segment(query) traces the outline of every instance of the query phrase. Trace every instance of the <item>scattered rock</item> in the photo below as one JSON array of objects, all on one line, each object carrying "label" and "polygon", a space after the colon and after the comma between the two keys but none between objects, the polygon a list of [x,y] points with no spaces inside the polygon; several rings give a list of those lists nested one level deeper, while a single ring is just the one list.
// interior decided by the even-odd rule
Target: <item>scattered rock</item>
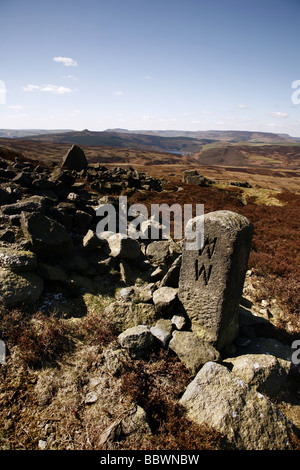
[{"label": "scattered rock", "polygon": [[109,246],[110,252],[110,256],[122,258],[128,260],[138,260],[141,256],[141,251],[140,246],[137,240],[128,237],[119,233],[116,233],[108,237],[107,241]]},{"label": "scattered rock", "polygon": [[120,333],[126,329],[139,325],[146,325],[150,327],[154,325],[159,318],[159,317],[153,304],[147,303],[135,303],[129,302],[117,301],[112,303],[105,308],[105,313],[111,320],[113,324],[116,331]]},{"label": "scattered rock", "polygon": [[128,355],[127,351],[119,347],[116,348],[112,347],[107,347],[103,354],[105,363],[105,366],[110,373],[115,376],[119,375],[119,374],[125,370],[126,370],[126,363],[129,359],[129,355]]},{"label": "scattered rock", "polygon": [[46,207],[46,199],[41,196],[31,196],[20,201],[12,204],[1,206],[1,210],[3,214],[13,215],[20,214],[24,211],[27,212],[31,212],[44,211]]},{"label": "scattered rock", "polygon": [[199,174],[197,170],[186,170],[183,172],[183,176],[182,181],[187,184],[192,184],[197,185],[203,187],[208,185],[211,181],[207,179],[203,176]]},{"label": "scattered rock", "polygon": [[71,238],[64,226],[54,220],[39,212],[30,213],[22,212],[21,219],[21,227],[25,238],[29,240],[32,244],[34,252],[43,257],[50,257],[68,254],[72,253],[73,245]]},{"label": "scattered rock", "polygon": [[153,296],[153,301],[156,308],[159,312],[167,314],[170,314],[174,306],[177,296],[178,289],[176,288],[169,287],[165,286],[166,287],[161,287],[154,291]]},{"label": "scattered rock", "polygon": [[0,268],[0,299],[4,306],[8,308],[16,306],[23,303],[32,304],[36,302],[40,296],[42,292],[44,284],[42,279],[36,274],[32,272],[28,272],[16,273],[7,269]]},{"label": "scattered rock", "polygon": [[154,337],[148,327],[144,325],[139,325],[128,329],[123,332],[118,336],[118,340],[122,348],[124,348],[132,353],[139,355],[143,353],[153,346],[154,341]]},{"label": "scattered rock", "polygon": [[136,440],[143,437],[146,434],[152,434],[151,429],[149,425],[149,420],[147,415],[143,408],[137,405],[135,405],[129,410],[124,415],[113,422],[101,435],[99,444],[103,445],[110,442],[119,441],[123,438],[130,436],[134,436]]},{"label": "scattered rock", "polygon": [[232,365],[232,372],[246,383],[261,393],[269,397],[276,397],[283,388],[291,368],[291,362],[276,358],[275,356],[264,354],[248,354],[232,358],[228,358],[223,362]]},{"label": "scattered rock", "polygon": [[220,353],[210,344],[202,339],[194,333],[189,331],[179,331],[175,330],[172,335],[172,338],[169,344],[169,348],[177,354],[179,358],[192,373],[195,375],[204,364],[209,361],[216,361],[220,360]]},{"label": "scattered rock", "polygon": [[3,268],[7,268],[11,270],[16,272],[25,271],[34,271],[37,267],[37,258],[35,253],[28,251],[12,247],[0,247],[0,264]]},{"label": "scattered rock", "polygon": [[203,366],[194,379],[188,386],[179,402],[186,408],[188,418],[200,425],[205,424],[224,435],[228,441],[235,449],[242,450],[287,450],[289,446],[289,438],[290,424],[275,405],[261,394],[237,377],[224,366],[213,362],[208,362]]},{"label": "scattered rock", "polygon": [[182,315],[176,315],[178,314],[174,315],[173,316],[171,319],[172,324],[174,325],[177,330],[183,330],[186,325],[186,318]]},{"label": "scattered rock", "polygon": [[156,325],[150,328],[152,335],[156,337],[162,345],[164,349],[165,348],[166,348],[172,336],[173,325],[171,321],[172,320],[164,319],[160,319],[156,324]]}]

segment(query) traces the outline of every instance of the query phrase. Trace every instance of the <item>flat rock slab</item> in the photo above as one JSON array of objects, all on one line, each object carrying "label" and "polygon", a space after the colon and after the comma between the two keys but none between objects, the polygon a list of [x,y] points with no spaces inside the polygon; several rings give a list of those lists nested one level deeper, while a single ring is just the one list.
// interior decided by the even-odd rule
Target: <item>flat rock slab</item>
[{"label": "flat rock slab", "polygon": [[216,211],[191,219],[186,226],[192,229],[198,223],[204,227],[203,245],[201,249],[188,249],[189,245],[185,239],[180,272],[178,296],[191,322],[191,329],[202,338],[211,343],[220,351],[225,346],[232,343],[238,334],[238,313],[247,267],[253,231],[253,227],[247,218],[230,211]]},{"label": "flat rock slab", "polygon": [[222,434],[235,449],[242,450],[288,450],[290,425],[286,418],[272,402],[237,377],[224,366],[213,362],[208,362],[203,366],[194,379],[188,386],[179,402],[186,408],[188,418],[200,425],[205,424]]}]

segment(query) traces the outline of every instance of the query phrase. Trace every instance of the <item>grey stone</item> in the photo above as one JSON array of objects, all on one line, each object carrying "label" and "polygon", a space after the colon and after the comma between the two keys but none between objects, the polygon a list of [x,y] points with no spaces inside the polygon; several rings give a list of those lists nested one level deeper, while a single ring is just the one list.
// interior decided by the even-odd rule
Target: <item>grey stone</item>
[{"label": "grey stone", "polygon": [[120,263],[119,267],[120,269],[120,276],[122,281],[127,285],[132,285],[134,282],[134,274],[132,269],[131,268],[129,263],[124,260],[121,260]]},{"label": "grey stone", "polygon": [[210,344],[206,342],[194,333],[189,331],[181,331],[175,330],[172,335],[172,338],[169,344],[169,348],[176,353],[179,358],[190,371],[195,375],[205,363],[209,361],[216,361],[220,360],[220,353]]},{"label": "grey stone", "polygon": [[46,204],[46,200],[43,196],[39,196],[35,195],[37,196],[32,196],[28,198],[26,198],[18,202],[11,204],[2,206],[1,211],[3,212],[2,213],[10,215],[21,214],[22,211],[31,212],[41,211],[45,210]]},{"label": "grey stone", "polygon": [[151,435],[151,429],[149,425],[149,419],[144,409],[137,405],[134,405],[131,409],[124,413],[124,415],[116,420],[109,426],[106,428],[100,436],[99,444],[101,445],[110,444],[111,442],[118,441],[129,436],[134,436],[135,441],[141,438],[146,434]]},{"label": "grey stone", "polygon": [[166,262],[170,255],[170,245],[168,240],[157,240],[159,241],[154,241],[152,242],[147,246],[146,253],[147,258],[154,264],[157,265],[163,264]]},{"label": "grey stone", "polygon": [[173,326],[171,320],[165,319],[160,319],[156,324],[156,325],[150,328],[152,335],[156,337],[162,345],[165,348],[168,344],[169,340],[171,339],[172,335]]},{"label": "grey stone", "polygon": [[160,286],[161,287],[167,286],[169,287],[178,288],[180,271],[182,256],[180,254],[172,264],[165,275],[161,281]]},{"label": "grey stone", "polygon": [[44,285],[43,280],[36,274],[32,272],[28,272],[16,273],[8,269],[0,268],[0,300],[4,306],[8,308],[20,305],[24,303],[29,304],[35,303],[41,295]]},{"label": "grey stone", "polygon": [[190,229],[195,226],[196,222],[204,223],[204,243],[200,250],[189,249],[185,240],[180,272],[178,296],[191,322],[193,331],[207,341],[212,343],[219,351],[224,347],[234,341],[238,333],[238,315],[240,299],[242,294],[253,232],[253,227],[247,218],[230,211],[215,211],[191,220],[187,223]]},{"label": "grey stone", "polygon": [[151,332],[148,326],[142,325],[138,325],[124,331],[118,336],[118,340],[122,348],[134,353],[137,354],[143,353],[144,351],[149,349],[154,343],[154,337]]},{"label": "grey stone", "polygon": [[0,247],[0,265],[4,268],[8,268],[13,271],[17,272],[24,271],[34,271],[37,267],[37,261],[36,254],[30,251],[25,250],[21,248],[15,247]]},{"label": "grey stone", "polygon": [[106,368],[112,375],[116,376],[122,372],[126,370],[126,362],[130,360],[130,357],[127,351],[119,347],[117,348],[107,347],[103,354]]},{"label": "grey stone", "polygon": [[197,170],[185,170],[183,173],[183,182],[188,184],[192,184],[202,186],[206,186],[208,181],[204,176],[200,175],[199,174]]},{"label": "grey stone", "polygon": [[21,226],[24,236],[32,243],[33,249],[37,254],[46,257],[52,257],[58,255],[63,255],[72,253],[73,249],[73,243],[68,233],[63,225],[39,212],[33,213],[28,213],[22,212],[21,217]]},{"label": "grey stone", "polygon": [[103,240],[101,240],[93,230],[89,229],[85,236],[84,235],[83,241],[82,243],[84,248],[87,250],[95,250],[102,246],[103,246]]},{"label": "grey stone", "polygon": [[134,326],[141,325],[154,326],[158,319],[158,315],[155,308],[153,304],[147,303],[136,303],[119,301],[115,301],[107,306],[105,309],[105,313],[111,321],[117,333],[120,333],[126,329]]},{"label": "grey stone", "polygon": [[188,386],[180,401],[186,410],[187,418],[200,425],[204,424],[224,435],[233,448],[239,450],[284,450],[289,448],[289,439],[290,423],[275,405],[268,399],[237,377],[224,366],[214,362],[208,362],[203,366],[194,379]]},{"label": "grey stone", "polygon": [[170,287],[164,286],[166,287],[161,287],[154,291],[153,296],[153,302],[156,308],[159,312],[163,312],[170,313],[174,307],[175,302],[177,298],[177,295],[178,289]]},{"label": "grey stone", "polygon": [[70,170],[74,170],[79,171],[86,169],[88,163],[83,150],[79,147],[77,145],[73,145],[63,158],[61,165],[62,167],[66,167]]},{"label": "grey stone", "polygon": [[123,258],[127,260],[138,260],[141,256],[141,250],[138,241],[134,239],[128,237],[119,233],[115,233],[107,238],[108,243],[110,251],[110,256],[115,257]]},{"label": "grey stone", "polygon": [[249,354],[231,358],[227,358],[223,363],[232,365],[232,372],[238,377],[261,393],[269,397],[275,397],[283,388],[286,382],[287,377],[291,368],[291,362],[282,359],[278,359],[274,356],[265,354]]},{"label": "grey stone", "polygon": [[172,324],[174,324],[175,328],[178,330],[182,330],[186,325],[186,319],[183,315],[179,315],[175,314],[171,319]]}]

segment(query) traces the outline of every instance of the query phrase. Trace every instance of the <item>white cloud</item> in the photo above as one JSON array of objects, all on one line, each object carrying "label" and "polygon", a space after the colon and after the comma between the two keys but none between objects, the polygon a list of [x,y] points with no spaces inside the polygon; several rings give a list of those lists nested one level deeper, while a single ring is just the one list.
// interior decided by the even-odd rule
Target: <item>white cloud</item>
[{"label": "white cloud", "polygon": [[66,87],[54,85],[42,85],[44,86],[30,84],[25,87],[23,87],[23,90],[27,92],[39,91],[42,92],[47,92],[55,94],[62,94],[71,93],[76,90],[71,89]]},{"label": "white cloud", "polygon": [[15,105],[6,106],[10,109],[19,110],[21,110],[24,108],[22,106],[16,105]]},{"label": "white cloud", "polygon": [[113,93],[115,94],[114,95],[118,96],[122,96],[124,93],[121,91],[117,91]]},{"label": "white cloud", "polygon": [[79,80],[77,77],[70,74],[71,75],[66,75],[61,78],[67,79],[74,80],[74,81]]},{"label": "white cloud", "polygon": [[152,76],[148,75],[146,75],[142,77],[142,79],[147,80],[152,80]]},{"label": "white cloud", "polygon": [[21,113],[17,114],[12,114],[8,115],[8,118],[11,119],[15,119],[26,118],[27,116],[28,115],[24,113]]},{"label": "white cloud", "polygon": [[288,117],[288,114],[286,113],[278,112],[274,112],[269,114],[271,117],[280,118],[284,118]]},{"label": "white cloud", "polygon": [[73,67],[78,65],[76,61],[74,59],[66,57],[54,57],[52,60],[56,62],[61,63],[65,66],[68,67],[73,66]]},{"label": "white cloud", "polygon": [[248,109],[248,106],[243,104],[239,104],[238,107],[238,109]]}]

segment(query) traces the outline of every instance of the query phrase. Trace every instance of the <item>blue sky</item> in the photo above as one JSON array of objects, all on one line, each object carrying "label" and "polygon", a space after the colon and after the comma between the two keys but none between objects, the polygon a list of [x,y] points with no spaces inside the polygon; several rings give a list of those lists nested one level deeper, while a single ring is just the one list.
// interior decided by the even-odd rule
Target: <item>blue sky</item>
[{"label": "blue sky", "polygon": [[288,133],[300,137],[300,104],[292,100],[292,83],[300,79],[300,0],[150,0],[108,0],[51,0],[0,0],[0,128],[84,129],[97,130],[120,127],[130,129],[180,129],[184,130],[231,129]]}]

